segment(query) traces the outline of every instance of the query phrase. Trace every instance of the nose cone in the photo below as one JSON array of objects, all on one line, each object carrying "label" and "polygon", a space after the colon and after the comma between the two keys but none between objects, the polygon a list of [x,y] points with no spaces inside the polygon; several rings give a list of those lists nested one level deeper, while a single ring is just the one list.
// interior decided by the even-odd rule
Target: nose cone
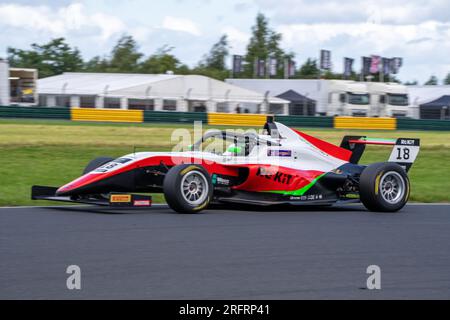
[{"label": "nose cone", "polygon": [[68,196],[76,194],[79,189],[82,188],[84,189],[91,184],[97,181],[99,177],[99,175],[87,174],[63,186],[57,190],[56,195],[59,196]]}]

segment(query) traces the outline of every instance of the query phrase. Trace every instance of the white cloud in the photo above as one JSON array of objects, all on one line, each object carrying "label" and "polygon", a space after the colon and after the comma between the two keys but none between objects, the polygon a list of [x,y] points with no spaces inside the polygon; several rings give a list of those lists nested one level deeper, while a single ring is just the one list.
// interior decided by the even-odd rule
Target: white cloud
[{"label": "white cloud", "polygon": [[250,35],[247,33],[243,32],[236,28],[231,26],[227,26],[227,27],[222,28],[221,32],[227,34],[230,40],[238,42],[248,42]]},{"label": "white cloud", "polygon": [[[353,24],[349,23],[333,24],[326,23],[316,24],[303,24],[281,25],[276,29],[283,34],[285,43],[289,46],[300,47],[310,44],[323,45],[328,43],[332,44],[334,40],[344,37],[353,42],[353,47],[346,47],[350,54],[357,47],[364,48],[373,53],[382,53],[392,48],[400,46],[405,46],[409,44],[415,44],[415,51],[422,45],[424,49],[429,49],[434,50],[435,48],[430,46],[430,42],[439,42],[440,47],[445,47],[450,45],[450,38],[447,37],[450,30],[450,23],[432,22],[431,21],[415,25],[383,25],[367,23],[357,23]],[[409,54],[414,52],[405,52]]]},{"label": "white cloud", "polygon": [[170,16],[166,16],[163,21],[162,27],[165,29],[174,31],[185,32],[191,34],[195,36],[200,36],[201,32],[198,27],[192,20],[184,18],[179,18]]},{"label": "white cloud", "polygon": [[[419,79],[422,83],[433,73],[442,79],[450,69],[448,54],[450,50],[450,0],[240,0],[203,2],[209,0],[185,1],[178,0],[154,1],[136,0],[124,2],[105,0],[92,1],[84,0],[0,0],[0,55],[4,54],[6,47],[27,48],[32,43],[44,43],[52,38],[62,36],[73,46],[78,46],[86,59],[96,55],[108,54],[118,37],[124,33],[132,35],[138,42],[146,56],[166,43],[176,48],[174,52],[183,62],[194,65],[222,33],[228,35],[233,54],[244,54],[257,10],[270,17],[270,26],[283,33],[283,48],[296,53],[299,64],[309,57],[317,57],[320,49],[330,49],[333,53],[335,71],[340,71],[343,57],[347,56],[357,59],[355,69],[359,67],[359,57],[363,55],[378,54],[386,56],[401,56],[405,58],[405,64],[399,76],[401,80]],[[148,19],[147,12],[154,12],[155,19]]]},{"label": "white cloud", "polygon": [[444,22],[448,21],[450,17],[450,3],[446,0],[335,0],[317,0],[313,1],[303,0],[254,0],[264,12],[269,12],[277,22],[284,23],[352,22],[363,22],[376,20],[380,22],[392,24],[405,24],[418,23],[430,20],[434,20]]},{"label": "white cloud", "polygon": [[11,4],[6,4],[0,5],[0,25],[35,32],[41,32],[48,33],[53,36],[64,36],[71,32],[78,32],[84,29],[95,29],[101,31],[98,33],[102,40],[106,40],[115,34],[120,33],[125,31],[125,24],[117,17],[101,13],[97,13],[90,15],[85,12],[84,4],[79,3],[74,3],[58,9],[53,9],[47,6],[35,6]]},{"label": "white cloud", "polygon": [[221,29],[221,33],[227,35],[232,49],[236,54],[239,53],[244,53],[245,48],[250,38],[250,34],[243,32],[236,28],[231,26],[228,26]]},{"label": "white cloud", "polygon": [[[359,57],[374,54],[378,54],[389,57],[396,56],[401,56],[405,58],[405,64],[399,77],[403,79],[414,79],[419,77],[422,81],[432,73],[443,78],[448,70],[442,67],[448,64],[448,52],[450,52],[450,39],[448,35],[450,31],[450,22],[429,21],[418,24],[398,25],[390,25],[367,23],[333,23],[281,25],[276,29],[284,35],[283,45],[296,52],[300,52],[303,58],[307,56],[316,57],[320,49],[332,49],[334,58],[336,71],[341,70],[341,61],[344,56],[356,58],[359,64]],[[420,70],[419,74],[415,73]]]}]

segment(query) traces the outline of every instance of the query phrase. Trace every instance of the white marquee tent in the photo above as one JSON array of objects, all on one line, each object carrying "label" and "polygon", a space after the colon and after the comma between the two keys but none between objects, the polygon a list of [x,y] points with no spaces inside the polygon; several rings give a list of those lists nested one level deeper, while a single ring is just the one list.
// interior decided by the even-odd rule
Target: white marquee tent
[{"label": "white marquee tent", "polygon": [[426,86],[408,86],[410,98],[412,103],[417,106],[426,103],[430,102],[439,98],[445,95],[450,95],[450,85],[428,85]]},{"label": "white marquee tent", "polygon": [[81,73],[64,73],[64,74],[39,80],[38,87],[40,98],[40,104],[52,106],[84,107],[133,109],[190,111],[227,112],[234,112],[238,106],[243,112],[246,107],[252,112],[268,113],[270,108],[279,111],[275,113],[287,113],[288,101],[263,94],[203,76],[195,75],[171,75],[167,74],[159,75],[133,74]]}]

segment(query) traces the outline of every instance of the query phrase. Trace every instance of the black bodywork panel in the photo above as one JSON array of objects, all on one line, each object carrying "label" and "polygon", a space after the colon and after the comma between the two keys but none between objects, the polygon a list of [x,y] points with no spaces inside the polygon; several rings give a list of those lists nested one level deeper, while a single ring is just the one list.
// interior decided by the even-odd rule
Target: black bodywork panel
[{"label": "black bodywork panel", "polygon": [[107,197],[99,195],[73,196],[57,196],[56,194],[57,188],[53,187],[39,186],[32,186],[32,200],[43,200],[52,201],[73,203],[114,207],[150,207],[152,204],[152,197],[147,195],[130,194],[122,193],[109,193]]},{"label": "black bodywork panel", "polygon": [[[214,189],[214,201],[263,205],[288,204],[321,205],[330,205],[340,201],[355,201],[355,198],[347,198],[348,194],[357,195],[358,191],[359,177],[365,166],[348,163],[338,169],[324,175],[309,189],[304,193],[300,195],[279,194],[263,192],[249,192],[234,190],[233,186],[240,185],[248,179],[249,172],[247,168],[240,168],[238,177],[213,174],[211,178]],[[158,166],[142,167],[107,178],[60,196],[56,195],[57,188],[35,186],[32,190],[32,200],[45,200],[71,202],[96,205],[111,206],[110,200],[97,195],[134,192],[145,193],[162,193],[164,177],[169,168],[164,165]],[[142,200],[151,200],[151,196]]]}]

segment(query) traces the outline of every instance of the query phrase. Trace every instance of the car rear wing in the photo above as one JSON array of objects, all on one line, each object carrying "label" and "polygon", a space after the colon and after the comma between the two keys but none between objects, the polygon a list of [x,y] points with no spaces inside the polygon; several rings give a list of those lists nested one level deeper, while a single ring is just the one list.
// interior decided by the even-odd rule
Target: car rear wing
[{"label": "car rear wing", "polygon": [[404,168],[408,172],[416,160],[420,150],[420,139],[405,138],[391,139],[386,139],[368,138],[364,136],[345,136],[341,144],[341,147],[346,149],[352,151],[352,156],[349,162],[356,164],[359,162],[364,152],[367,145],[394,146],[389,159],[389,162],[393,162],[398,164]]}]

